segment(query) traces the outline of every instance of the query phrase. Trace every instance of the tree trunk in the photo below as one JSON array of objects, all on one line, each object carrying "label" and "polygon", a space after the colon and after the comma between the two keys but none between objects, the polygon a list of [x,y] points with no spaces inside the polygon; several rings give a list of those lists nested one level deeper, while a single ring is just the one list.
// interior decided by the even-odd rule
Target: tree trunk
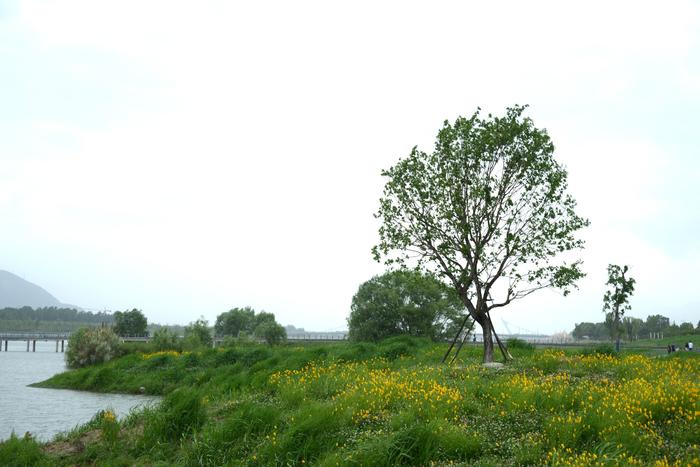
[{"label": "tree trunk", "polygon": [[619,312],[617,308],[613,309],[612,330],[611,335],[613,343],[615,346],[615,350],[619,352],[620,345],[619,340],[619,324],[620,326]]},{"label": "tree trunk", "polygon": [[486,313],[487,319],[492,329],[492,332],[495,338],[499,348],[502,354],[504,359],[504,363],[510,360],[514,360],[512,356],[507,349],[507,348],[501,341],[498,335],[495,330],[488,310]]},{"label": "tree trunk", "polygon": [[479,324],[482,326],[484,353],[484,363],[488,363],[493,362],[493,353],[494,349],[491,324],[490,320],[486,316]]}]

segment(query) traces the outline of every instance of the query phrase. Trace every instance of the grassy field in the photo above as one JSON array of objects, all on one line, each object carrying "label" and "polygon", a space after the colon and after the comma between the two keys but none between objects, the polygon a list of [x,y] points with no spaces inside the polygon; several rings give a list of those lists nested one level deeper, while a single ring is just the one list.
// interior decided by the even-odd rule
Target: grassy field
[{"label": "grassy field", "polygon": [[550,350],[513,349],[516,361],[497,371],[480,366],[480,349],[469,348],[454,366],[438,365],[446,346],[418,340],[398,338],[378,344],[335,344],[271,347],[252,345],[187,353],[164,352],[130,355],[104,365],[63,373],[42,384],[46,387],[137,393],[143,387],[147,393],[165,395],[162,404],[117,421],[109,410],[96,414],[91,422],[46,444],[15,438],[0,444],[0,465],[80,465],[96,463],[103,465],[387,465],[700,465],[700,359],[695,351],[654,358],[632,353],[617,355]]}]

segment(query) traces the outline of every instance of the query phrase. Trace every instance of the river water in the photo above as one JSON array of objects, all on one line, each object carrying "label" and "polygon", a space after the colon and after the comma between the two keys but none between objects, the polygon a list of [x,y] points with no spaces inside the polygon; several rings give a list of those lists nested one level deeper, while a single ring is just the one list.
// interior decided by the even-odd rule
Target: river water
[{"label": "river water", "polygon": [[151,396],[108,394],[102,394],[80,391],[32,388],[27,385],[45,380],[57,373],[65,371],[64,354],[55,352],[55,342],[37,342],[36,352],[26,352],[26,342],[10,342],[8,352],[0,351],[0,440],[8,439],[13,431],[20,437],[28,431],[37,438],[46,442],[60,432],[69,430],[90,420],[100,410],[113,409],[119,418],[128,414],[131,409],[147,404],[154,404],[159,398]]}]

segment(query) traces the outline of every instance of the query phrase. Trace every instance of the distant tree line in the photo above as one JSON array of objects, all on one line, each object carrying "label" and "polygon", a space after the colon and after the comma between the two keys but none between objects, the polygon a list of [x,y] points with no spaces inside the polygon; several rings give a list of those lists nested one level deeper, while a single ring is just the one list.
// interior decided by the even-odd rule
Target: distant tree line
[{"label": "distant tree line", "polygon": [[[700,320],[695,327],[692,322],[684,322],[679,325],[672,321],[667,317],[658,314],[649,316],[644,320],[632,317],[624,317],[619,323],[618,331],[625,340],[648,339],[651,333],[663,333],[664,337],[669,337],[688,334],[700,333]],[[591,322],[584,322],[576,324],[574,329],[571,334],[574,338],[579,339],[606,340],[610,339],[613,331],[613,322],[609,315],[604,322],[593,323]]]},{"label": "distant tree line", "polygon": [[99,324],[103,323],[111,325],[114,321],[113,315],[107,312],[96,312],[96,313],[69,308],[45,307],[36,309],[27,306],[20,308],[6,308],[0,309],[0,320],[33,321],[54,321],[75,322]]},{"label": "distant tree line", "polygon": [[306,331],[303,327],[299,328],[294,326],[295,325],[288,325],[284,326],[285,330],[288,335],[297,334],[302,334],[306,333]]},{"label": "distant tree line", "polygon": [[0,309],[0,332],[71,332],[85,326],[112,326],[114,322],[114,316],[107,312],[93,312],[78,310],[70,308],[46,307],[35,309],[27,306],[19,308],[6,308]]}]

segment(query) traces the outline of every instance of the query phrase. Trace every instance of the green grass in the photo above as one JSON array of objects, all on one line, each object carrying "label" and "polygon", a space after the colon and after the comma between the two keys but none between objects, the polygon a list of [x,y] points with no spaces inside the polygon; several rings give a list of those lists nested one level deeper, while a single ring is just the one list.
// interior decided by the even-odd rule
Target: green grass
[{"label": "green grass", "polygon": [[45,387],[136,393],[143,386],[148,393],[164,395],[163,403],[115,422],[103,411],[87,424],[46,444],[14,438],[0,444],[0,465],[67,465],[100,463],[106,465],[387,465],[565,465],[691,463],[700,458],[700,358],[688,352],[655,358],[629,353],[534,350],[527,345],[511,346],[516,360],[497,372],[480,366],[480,348],[466,347],[453,367],[438,364],[447,346],[417,339],[394,338],[376,344],[342,343],[269,347],[252,344],[184,353],[131,354],[108,363],[60,374],[39,385]]},{"label": "green grass", "polygon": [[667,336],[662,339],[642,339],[624,342],[626,345],[638,347],[653,346],[666,346],[670,344],[674,344],[682,348],[686,342],[694,342],[697,346],[697,342],[700,341],[700,334],[687,334],[675,336]]},{"label": "green grass", "polygon": [[39,444],[32,439],[28,438],[19,438],[13,433],[9,439],[0,444],[0,465],[11,466],[24,466],[28,467],[49,465],[49,458],[43,452]]}]

